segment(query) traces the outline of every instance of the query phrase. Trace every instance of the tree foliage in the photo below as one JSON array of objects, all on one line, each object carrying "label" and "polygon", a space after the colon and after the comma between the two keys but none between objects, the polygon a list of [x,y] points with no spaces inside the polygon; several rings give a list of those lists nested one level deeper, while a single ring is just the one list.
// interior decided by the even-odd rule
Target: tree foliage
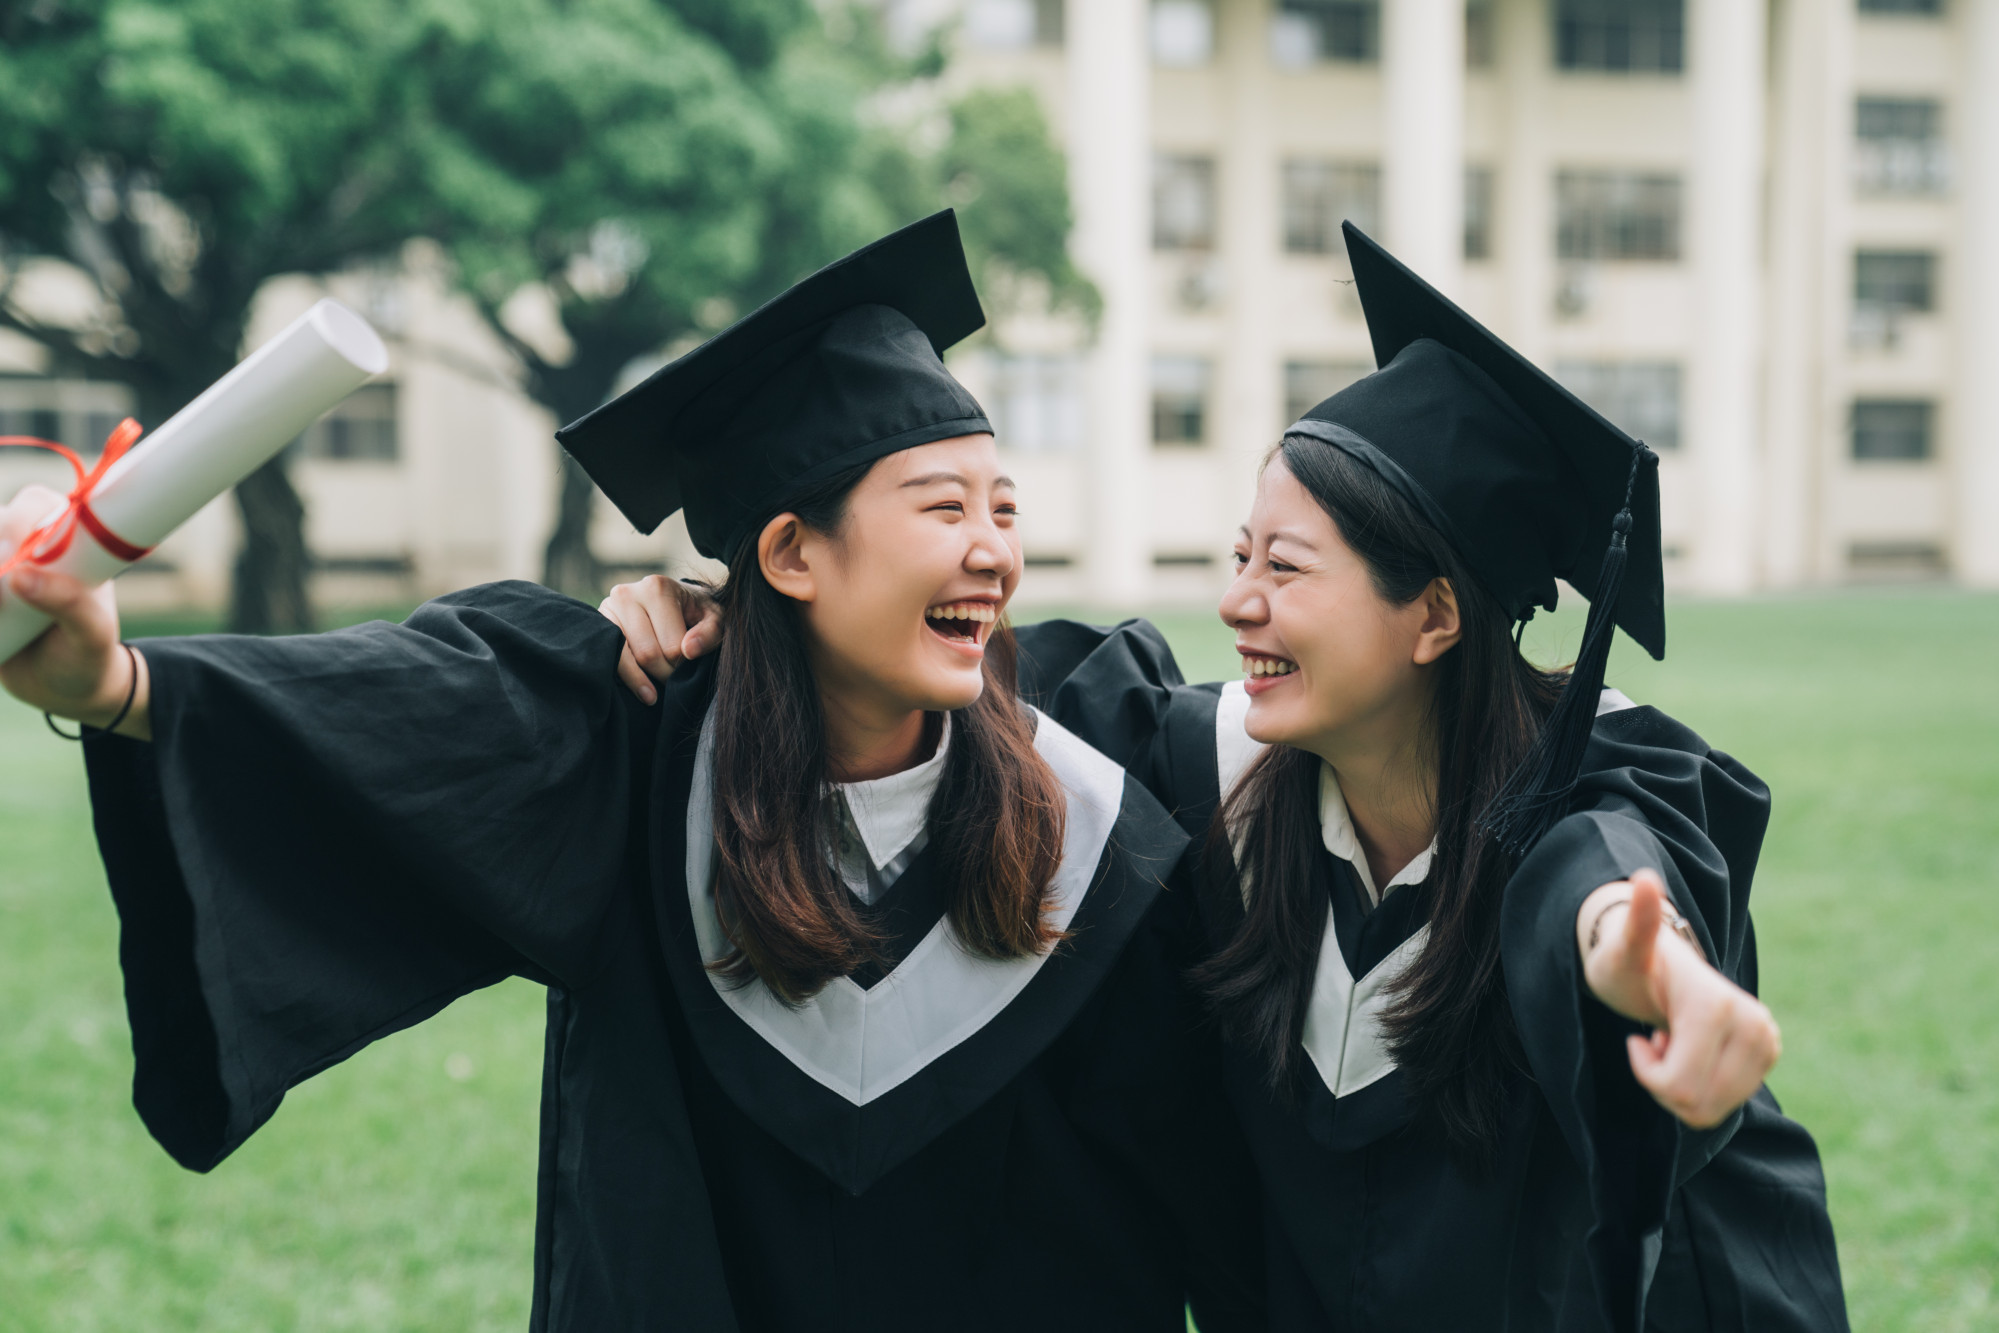
[{"label": "tree foliage", "polygon": [[[811,44],[817,13],[804,3],[634,0],[490,0],[444,61],[431,70],[440,114],[463,129],[472,148],[495,172],[451,202],[461,224],[451,243],[464,285],[520,360],[526,392],[568,421],[603,402],[628,364],[681,338],[712,329],[824,258],[861,240],[890,221],[879,195],[854,170],[864,133],[855,112],[863,92]],[[584,595],[596,591],[600,573],[586,543],[593,489],[572,463],[546,568],[551,584]],[[512,296],[536,284],[554,300],[567,345],[552,348],[517,334],[503,315]]]},{"label": "tree foliage", "polygon": [[[928,80],[941,65],[934,47],[905,57],[888,50],[877,14],[864,8],[827,11],[786,0],[742,4],[711,0],[576,0],[555,16],[528,0],[512,0],[505,18],[493,21],[467,68],[443,76],[471,100],[449,109],[453,122],[477,127],[478,149],[523,186],[533,214],[464,233],[454,248],[467,287],[521,360],[527,390],[566,421],[604,402],[632,362],[719,327],[819,265],[954,198],[967,204],[965,235],[977,262],[1043,277],[1058,299],[1088,301],[1093,295],[1067,261],[1068,205],[1061,158],[1029,93],[974,94],[949,112],[949,140],[938,153],[913,149],[909,128],[873,114],[882,90]],[[572,462],[545,565],[548,582],[584,596],[596,592],[603,575],[587,544],[595,490]],[[537,284],[554,299],[567,345],[552,349],[515,334],[504,317],[509,299],[527,284]]]},{"label": "tree foliage", "polygon": [[[119,380],[134,386],[143,420],[155,425],[233,365],[258,288],[282,272],[328,272],[426,235],[446,245],[464,287],[519,360],[524,390],[565,421],[601,404],[633,361],[714,330],[822,263],[946,202],[957,202],[975,262],[999,287],[1026,275],[1060,301],[1087,308],[1094,295],[1067,264],[1068,207],[1062,163],[1030,94],[981,91],[930,113],[937,148],[884,112],[883,89],[924,88],[942,65],[937,49],[892,53],[875,12],[783,0],[0,0],[0,322],[47,346],[56,372]],[[237,492],[247,534],[236,583],[239,628],[301,627],[307,618],[302,509],[279,460]],[[594,491],[571,466],[546,572],[554,585],[589,594],[602,575],[586,543]],[[88,318],[55,319],[20,300],[20,276],[35,257],[64,258],[90,276],[99,300]],[[524,288],[548,294],[561,322],[560,346],[518,334],[505,312]]]},{"label": "tree foliage", "polygon": [[[55,372],[120,380],[133,388],[142,420],[155,426],[235,364],[255,293],[274,274],[330,270],[359,255],[382,253],[437,224],[423,182],[457,156],[452,143],[419,113],[420,86],[407,77],[435,36],[434,17],[398,0],[196,0],[6,0],[0,5],[0,323],[47,347]],[[236,621],[248,628],[298,628],[307,617],[299,503],[279,461],[241,491],[247,546],[238,567]],[[89,276],[98,297],[94,311],[55,314],[23,305],[20,280],[31,259],[65,259]]]}]

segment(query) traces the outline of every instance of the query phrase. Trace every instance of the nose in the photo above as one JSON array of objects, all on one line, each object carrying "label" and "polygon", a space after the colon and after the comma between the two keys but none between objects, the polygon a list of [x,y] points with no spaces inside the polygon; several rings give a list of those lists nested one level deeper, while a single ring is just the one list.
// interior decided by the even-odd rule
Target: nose
[{"label": "nose", "polygon": [[1232,629],[1268,623],[1269,611],[1263,588],[1247,566],[1238,571],[1224,593],[1218,606],[1219,618]]},{"label": "nose", "polygon": [[1012,545],[988,512],[975,520],[975,526],[969,535],[969,543],[964,564],[965,571],[982,576],[1003,580],[1014,572],[1016,556]]}]

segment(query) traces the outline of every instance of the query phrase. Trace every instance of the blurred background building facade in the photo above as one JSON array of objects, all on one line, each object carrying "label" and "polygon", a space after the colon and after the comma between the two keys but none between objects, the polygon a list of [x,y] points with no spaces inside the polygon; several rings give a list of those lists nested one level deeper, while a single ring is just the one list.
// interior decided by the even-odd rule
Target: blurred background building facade
[{"label": "blurred background building facade", "polygon": [[1216,585],[1260,456],[1290,420],[1373,365],[1337,228],[1350,217],[1610,417],[1660,451],[1669,578],[1680,588],[1715,594],[1866,579],[1944,577],[1999,584],[1999,324],[1999,6],[1983,0],[1100,0],[1064,7],[1039,0],[902,1],[911,24],[959,13],[958,78],[1030,81],[1044,96],[1070,150],[1077,254],[1107,300],[1095,346],[1057,350],[1003,327],[981,388],[1029,476],[1034,559],[1073,562],[1074,596],[1132,604]]},{"label": "blurred background building facade", "polygon": [[[1290,419],[1373,367],[1338,228],[1350,218],[1661,455],[1668,576],[1679,589],[1714,594],[1884,578],[1999,578],[1999,0],[883,0],[891,32],[912,45],[941,32],[951,54],[941,85],[1026,84],[1037,91],[1068,152],[1076,260],[1104,299],[1099,319],[1035,315],[1031,294],[952,363],[994,415],[1010,468],[1021,482],[1033,600],[1126,607],[1214,596],[1261,457]],[[558,484],[547,415],[514,390],[507,354],[416,246],[398,272],[272,283],[251,333],[253,343],[328,288],[370,316],[392,342],[396,365],[295,445],[321,601],[387,604],[490,578],[536,576]],[[128,407],[121,388],[42,377],[31,344],[0,343],[0,430],[93,444]],[[127,599],[154,606],[216,604],[227,586],[235,514],[217,504],[131,579]],[[641,539],[605,505],[595,531],[599,553],[620,576],[691,558],[678,523]],[[9,459],[0,486],[56,471]]]}]

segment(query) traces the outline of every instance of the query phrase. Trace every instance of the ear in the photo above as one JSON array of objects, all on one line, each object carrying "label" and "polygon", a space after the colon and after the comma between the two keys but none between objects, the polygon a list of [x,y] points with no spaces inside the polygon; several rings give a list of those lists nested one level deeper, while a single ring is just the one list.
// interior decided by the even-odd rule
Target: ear
[{"label": "ear", "polygon": [[805,546],[807,533],[804,525],[794,513],[784,513],[772,518],[760,534],[757,547],[760,568],[767,582],[777,591],[795,600],[810,603],[816,596],[816,581]]},{"label": "ear", "polygon": [[1420,666],[1434,663],[1459,642],[1462,636],[1462,621],[1455,592],[1447,578],[1435,578],[1418,598],[1423,613],[1412,655],[1413,662]]}]

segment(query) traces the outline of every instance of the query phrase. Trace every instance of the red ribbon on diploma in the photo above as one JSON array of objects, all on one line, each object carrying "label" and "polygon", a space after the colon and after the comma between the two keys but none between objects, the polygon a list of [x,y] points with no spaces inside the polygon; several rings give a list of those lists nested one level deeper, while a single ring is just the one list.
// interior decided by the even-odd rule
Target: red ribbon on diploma
[{"label": "red ribbon on diploma", "polygon": [[25,436],[0,436],[0,447],[34,448],[56,453],[70,464],[77,479],[64,510],[29,534],[10,557],[0,562],[0,581],[21,564],[50,565],[69,550],[79,528],[89,533],[108,553],[129,564],[149,555],[150,549],[135,546],[113,533],[92,510],[90,502],[108,469],[120,459],[140,437],[143,429],[137,421],[126,417],[112,432],[94,466],[87,468],[79,454],[58,443]]}]

